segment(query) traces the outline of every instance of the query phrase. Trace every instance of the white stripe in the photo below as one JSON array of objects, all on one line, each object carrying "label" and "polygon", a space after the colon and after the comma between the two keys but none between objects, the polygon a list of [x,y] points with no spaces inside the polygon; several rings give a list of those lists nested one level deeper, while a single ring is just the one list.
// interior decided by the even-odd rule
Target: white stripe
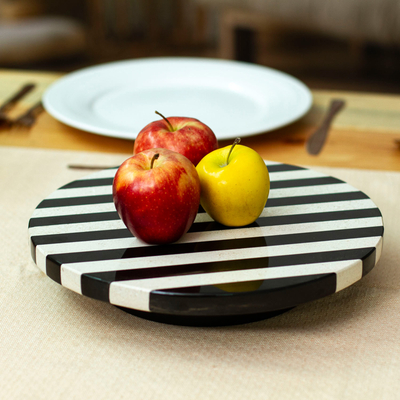
[{"label": "white stripe", "polygon": [[381,237],[381,239],[376,247],[376,253],[375,260],[375,264],[377,264],[380,259],[382,253],[383,243],[383,237]]},{"label": "white stripe", "polygon": [[236,249],[191,253],[189,258],[187,254],[177,254],[126,259],[71,263],[61,265],[61,273],[62,285],[63,285],[74,291],[80,292],[80,276],[84,273],[150,268],[173,265],[188,265],[192,264],[243,259],[261,258],[292,255],[359,248],[365,248],[374,247],[379,243],[380,237],[363,238],[327,241],[322,242],[302,243],[295,244],[241,249]]},{"label": "white stripe", "polygon": [[376,205],[369,199],[363,199],[361,200],[343,201],[319,203],[304,204],[287,206],[282,206],[266,208],[262,211],[261,217],[279,216],[290,215],[313,214],[317,214],[326,212],[345,211],[349,211],[362,210],[372,208],[376,208]]},{"label": "white stripe", "polygon": [[81,197],[92,196],[107,195],[112,194],[112,185],[107,185],[103,186],[97,186],[91,187],[75,188],[59,189],[46,198],[46,200],[57,199],[70,198]]},{"label": "white stripe", "polygon": [[345,183],[338,183],[336,184],[320,185],[300,187],[294,187],[279,189],[271,189],[269,194],[269,198],[283,198],[287,197],[308,196],[324,194],[346,193],[349,192],[358,192],[359,190]]},{"label": "white stripe", "polygon": [[206,213],[198,213],[195,218],[194,223],[211,222],[214,220]]},{"label": "white stripe", "polygon": [[54,217],[72,215],[92,214],[106,212],[117,211],[113,202],[108,203],[92,204],[87,205],[67,206],[59,207],[39,208],[35,209],[33,213],[31,218]]},{"label": "white stripe", "polygon": [[125,226],[122,220],[118,219],[119,220],[104,221],[100,221],[79,223],[56,225],[43,226],[33,227],[29,228],[29,235],[31,236],[49,235],[71,233],[79,233],[97,231],[107,230],[114,229],[124,229]]},{"label": "white stripe", "polygon": [[270,178],[271,182],[280,181],[293,180],[297,180],[313,178],[318,178],[322,177],[326,178],[329,177],[325,174],[312,170],[305,169],[305,170],[284,171],[271,173]]},{"label": "white stripe", "polygon": [[[362,228],[377,227],[382,225],[382,221],[381,217],[372,217],[374,218],[355,219],[351,219],[335,221],[326,221],[303,224],[294,224],[236,229],[198,232],[190,232],[185,235],[178,241],[170,245],[189,243],[211,242],[219,240],[231,240],[245,238],[269,237],[282,235],[295,234],[300,234],[323,231],[328,231],[345,230],[357,228]],[[108,239],[84,241],[60,243],[40,245],[38,247],[44,256],[52,254],[65,253],[76,253],[90,251],[107,250],[138,247],[148,247],[153,246],[136,239],[135,237],[127,237],[129,238]]]},{"label": "white stripe", "polygon": [[111,169],[106,169],[94,172],[86,176],[79,179],[77,180],[80,181],[96,179],[110,178],[114,178],[115,175],[118,169],[119,168],[109,168]]},{"label": "white stripe", "polygon": [[114,239],[91,241],[86,241],[40,245],[36,247],[36,263],[40,269],[44,271],[46,268],[46,258],[48,255],[64,253],[62,254],[77,253],[91,251],[95,251],[119,249],[125,249],[144,246],[150,246],[138,240],[134,237],[129,237],[127,238]]},{"label": "white stripe", "polygon": [[280,165],[283,163],[269,160],[264,160],[264,162],[267,166]]},{"label": "white stripe", "polygon": [[116,305],[146,311],[150,311],[149,304],[150,292],[154,290],[159,290],[173,288],[182,288],[194,286],[213,285],[235,282],[271,279],[290,277],[308,276],[316,274],[333,273],[337,273],[337,286],[336,291],[341,290],[362,278],[362,260],[354,260],[353,262],[343,261],[325,263],[297,265],[292,266],[256,269],[207,273],[199,275],[187,275],[157,278],[142,280],[122,281],[112,282],[110,286],[110,303]]},{"label": "white stripe", "polygon": [[265,236],[264,237],[294,234],[311,233],[313,232],[343,230],[358,228],[378,227],[383,225],[381,217],[372,217],[374,218],[355,219],[351,219],[335,221],[326,221],[301,224],[292,224],[272,226],[247,228],[228,230],[187,233],[178,243],[190,243],[223,240]]}]

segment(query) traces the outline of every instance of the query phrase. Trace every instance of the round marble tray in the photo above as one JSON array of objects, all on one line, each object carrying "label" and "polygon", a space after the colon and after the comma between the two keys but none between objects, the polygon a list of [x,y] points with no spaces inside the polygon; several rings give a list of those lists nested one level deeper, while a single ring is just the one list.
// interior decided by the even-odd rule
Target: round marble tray
[{"label": "round marble tray", "polygon": [[213,221],[205,212],[200,210],[190,231],[178,243],[158,246],[145,244],[132,236],[118,216],[112,198],[112,181],[117,168],[100,171],[61,187],[38,205],[29,222],[29,234],[33,259],[38,267],[52,279],[67,288],[83,295],[110,303],[132,313],[147,318],[170,323],[192,325],[219,325],[244,322],[272,316],[303,303],[318,299],[341,290],[358,281],[374,267],[381,254],[383,235],[383,221],[380,211],[368,196],[343,181],[312,170],[286,164],[266,162],[270,173],[271,185],[270,195],[263,213],[255,223],[242,228],[227,228]]}]

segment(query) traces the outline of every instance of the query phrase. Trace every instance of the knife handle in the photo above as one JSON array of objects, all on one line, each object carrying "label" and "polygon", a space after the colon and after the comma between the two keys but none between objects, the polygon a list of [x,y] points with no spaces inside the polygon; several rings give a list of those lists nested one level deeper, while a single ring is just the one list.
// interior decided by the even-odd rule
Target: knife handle
[{"label": "knife handle", "polygon": [[0,113],[3,113],[7,111],[11,108],[20,100],[32,90],[35,86],[36,85],[31,83],[25,85],[17,92],[3,103],[0,108]]},{"label": "knife handle", "polygon": [[345,103],[343,100],[337,100],[335,99],[331,101],[330,106],[326,115],[323,121],[317,130],[311,136],[306,143],[306,148],[309,154],[313,155],[317,155],[321,150],[324,144],[330,128],[332,122],[337,113],[344,107]]}]

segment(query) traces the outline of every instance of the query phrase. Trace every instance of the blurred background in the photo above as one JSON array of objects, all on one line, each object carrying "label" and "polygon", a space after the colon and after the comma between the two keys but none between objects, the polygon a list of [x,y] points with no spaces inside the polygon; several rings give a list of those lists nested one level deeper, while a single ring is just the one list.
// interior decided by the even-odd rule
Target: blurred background
[{"label": "blurred background", "polygon": [[0,68],[70,72],[84,67],[117,60],[162,56],[187,56],[232,59],[256,63],[281,70],[299,78],[311,88],[371,92],[400,93],[400,0],[392,0],[70,0],[63,2],[51,0],[0,0]]}]

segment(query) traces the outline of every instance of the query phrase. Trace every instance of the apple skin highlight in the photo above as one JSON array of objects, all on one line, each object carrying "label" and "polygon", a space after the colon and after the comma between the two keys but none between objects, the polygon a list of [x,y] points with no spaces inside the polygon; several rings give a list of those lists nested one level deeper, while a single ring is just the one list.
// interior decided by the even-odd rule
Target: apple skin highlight
[{"label": "apple skin highlight", "polygon": [[206,125],[200,121],[194,118],[180,117],[168,117],[167,120],[163,119],[152,122],[147,125],[140,131],[135,140],[134,147],[134,155],[142,151],[153,148],[165,148],[180,153],[189,159],[195,166],[208,153],[218,148],[218,141],[213,131]]},{"label": "apple skin highlight", "polygon": [[[157,148],[144,151],[125,160],[118,169],[113,182],[113,198],[116,209],[121,219],[133,235],[146,243],[155,244],[163,244],[175,242],[189,230],[197,214],[200,200],[200,184],[198,175],[194,166],[187,158],[180,154],[164,148]],[[159,158],[154,161],[153,168],[150,169],[151,161],[155,154],[159,154]]]}]

